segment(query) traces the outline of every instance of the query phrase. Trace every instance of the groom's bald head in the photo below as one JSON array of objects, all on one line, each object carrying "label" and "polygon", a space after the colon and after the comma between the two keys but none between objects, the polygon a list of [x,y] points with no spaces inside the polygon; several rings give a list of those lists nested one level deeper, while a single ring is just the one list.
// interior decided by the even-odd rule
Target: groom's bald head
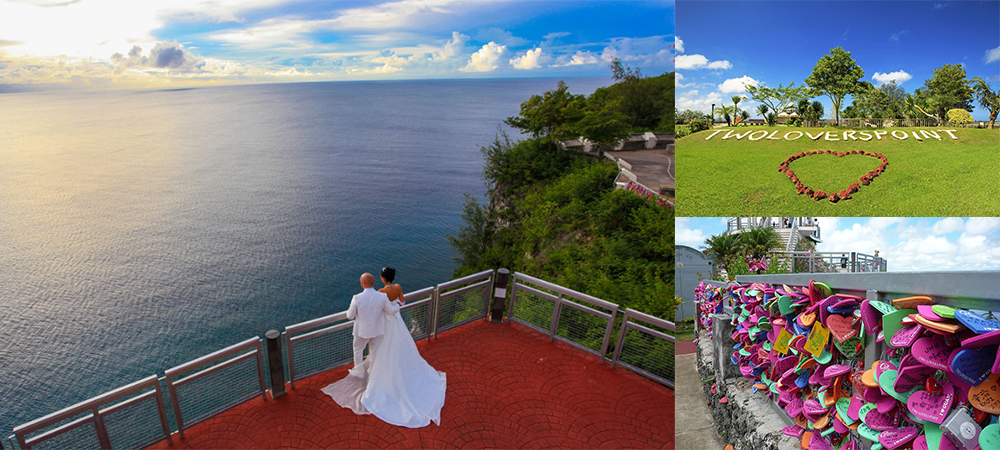
[{"label": "groom's bald head", "polygon": [[361,275],[360,280],[361,286],[364,288],[372,288],[374,285],[374,276],[369,273],[365,273]]}]

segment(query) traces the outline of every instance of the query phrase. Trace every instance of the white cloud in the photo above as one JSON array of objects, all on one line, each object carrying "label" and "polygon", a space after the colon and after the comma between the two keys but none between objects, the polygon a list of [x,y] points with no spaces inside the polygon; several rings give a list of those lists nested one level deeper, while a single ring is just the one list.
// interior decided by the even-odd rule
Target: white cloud
[{"label": "white cloud", "polygon": [[675,217],[675,243],[678,245],[686,245],[694,248],[698,248],[704,246],[704,242],[709,236],[700,229],[692,229],[688,227],[688,217]]},{"label": "white cloud", "polygon": [[467,65],[461,70],[465,72],[487,72],[495,70],[499,67],[499,62],[507,52],[507,47],[491,41],[485,45],[478,51],[471,56]]},{"label": "white cloud", "polygon": [[904,224],[906,220],[902,218],[890,217],[876,217],[868,220],[867,226],[877,230],[885,230],[896,224]]},{"label": "white cloud", "polygon": [[555,66],[559,67],[572,66],[592,64],[596,64],[601,61],[592,52],[586,51],[578,51],[571,56],[565,55],[559,59],[561,62]]},{"label": "white cloud", "polygon": [[677,36],[675,36],[675,51],[678,53],[683,53],[684,51],[684,45],[682,39]]},{"label": "white cloud", "polygon": [[889,41],[895,42],[899,42],[900,38],[908,34],[908,30],[904,30],[894,33],[890,36]]},{"label": "white cloud", "polygon": [[728,79],[718,86],[719,91],[723,93],[729,93],[746,92],[745,85],[751,85],[756,86],[760,83],[758,81],[748,76],[744,76],[739,78]]},{"label": "white cloud", "polygon": [[528,51],[524,55],[510,60],[510,65],[516,69],[526,70],[531,69],[536,69],[541,67],[541,61],[543,57],[542,50],[541,48],[536,48]]},{"label": "white cloud", "polygon": [[716,61],[709,61],[705,56],[698,54],[691,55],[680,55],[675,58],[675,68],[679,70],[711,69],[720,70],[730,69],[732,66],[730,62],[726,60]]},{"label": "white cloud", "polygon": [[452,31],[452,38],[447,42],[444,45],[439,51],[434,52],[433,59],[438,60],[444,60],[452,58],[462,54],[464,51],[464,44],[471,38],[456,31]]},{"label": "white cloud", "polygon": [[688,109],[707,113],[711,113],[711,104],[721,105],[723,98],[719,92],[713,92],[703,95],[699,95],[699,90],[692,90],[679,94],[676,98],[676,108],[682,111]]},{"label": "white cloud", "polygon": [[967,234],[974,235],[987,235],[1000,230],[1000,218],[996,217],[974,217],[968,219],[965,230]]},{"label": "white cloud", "polygon": [[950,217],[937,221],[931,228],[932,232],[939,234],[944,234],[965,230],[965,224],[961,218]]},{"label": "white cloud", "polygon": [[1000,46],[996,47],[998,48],[989,49],[984,52],[984,56],[983,58],[984,62],[988,64],[993,62],[1000,61]]},{"label": "white cloud", "polygon": [[898,71],[889,73],[882,73],[876,72],[872,75],[872,79],[876,81],[878,85],[881,85],[895,80],[897,85],[909,80],[912,79],[912,76],[903,70]]}]

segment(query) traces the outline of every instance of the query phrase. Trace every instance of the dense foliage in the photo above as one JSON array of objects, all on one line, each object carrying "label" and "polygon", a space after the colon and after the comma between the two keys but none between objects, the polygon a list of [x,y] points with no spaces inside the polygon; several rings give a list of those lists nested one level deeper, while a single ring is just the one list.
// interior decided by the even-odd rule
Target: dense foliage
[{"label": "dense foliage", "polygon": [[[509,204],[504,208],[484,206],[471,197],[467,199],[463,216],[466,224],[457,235],[449,237],[461,266],[454,272],[456,277],[488,269],[505,268],[530,274],[590,295],[669,320],[674,317],[673,272],[673,212],[629,191],[613,189],[617,170],[615,164],[605,160],[596,161],[565,151],[560,151],[539,139],[529,139],[516,143],[501,137],[483,151],[487,158],[485,176],[488,186],[494,186],[492,204]],[[538,164],[538,160],[521,158],[515,155],[536,155],[544,153],[563,155],[564,160],[557,162],[564,170],[560,172],[544,169],[534,170],[500,161],[518,161],[527,165]]]}]

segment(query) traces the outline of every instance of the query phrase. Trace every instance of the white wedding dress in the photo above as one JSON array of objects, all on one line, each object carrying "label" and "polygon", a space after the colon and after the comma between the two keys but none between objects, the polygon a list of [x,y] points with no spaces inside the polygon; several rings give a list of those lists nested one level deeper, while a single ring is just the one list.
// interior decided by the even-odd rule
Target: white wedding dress
[{"label": "white wedding dress", "polygon": [[352,409],[357,415],[371,414],[392,425],[416,428],[425,426],[432,422],[440,426],[440,412],[445,401],[446,379],[445,373],[437,371],[422,358],[409,331],[399,313],[385,315],[385,332],[380,341],[365,360],[366,376],[362,377],[350,375],[322,389],[343,407]]}]

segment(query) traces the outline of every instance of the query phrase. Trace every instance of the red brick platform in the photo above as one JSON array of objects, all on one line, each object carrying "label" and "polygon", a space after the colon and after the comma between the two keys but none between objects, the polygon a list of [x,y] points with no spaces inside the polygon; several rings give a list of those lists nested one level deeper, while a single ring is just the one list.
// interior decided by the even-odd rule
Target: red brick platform
[{"label": "red brick platform", "polygon": [[600,365],[597,357],[556,341],[521,326],[477,321],[442,333],[430,343],[423,339],[417,345],[422,355],[434,367],[447,373],[446,403],[442,411],[441,424],[415,429],[390,426],[372,415],[356,416],[319,390],[346,375],[348,367],[340,367],[296,382],[296,389],[276,400],[258,397],[186,430],[183,441],[175,434],[173,446],[161,441],[151,449],[263,448],[674,448],[674,391],[622,368],[610,369],[607,363]]}]

